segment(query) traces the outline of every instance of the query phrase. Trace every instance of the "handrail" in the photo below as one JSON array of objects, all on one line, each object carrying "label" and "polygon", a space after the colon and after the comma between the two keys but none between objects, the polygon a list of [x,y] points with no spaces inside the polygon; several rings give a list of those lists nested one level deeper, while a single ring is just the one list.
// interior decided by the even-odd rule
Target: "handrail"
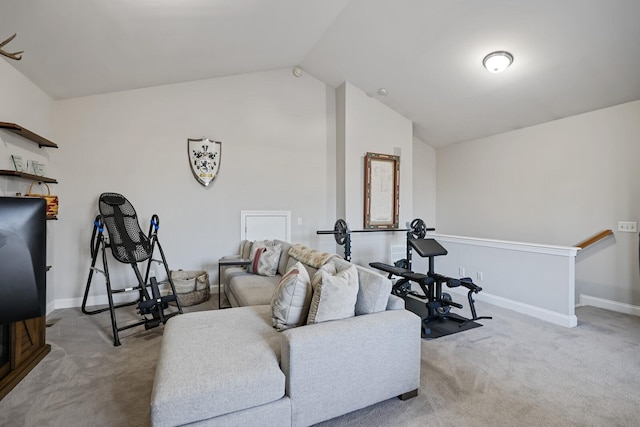
[{"label": "handrail", "polygon": [[608,236],[613,234],[613,231],[611,229],[607,229],[602,231],[583,241],[575,245],[575,246],[581,248],[579,249],[584,249],[589,246],[607,237]]}]

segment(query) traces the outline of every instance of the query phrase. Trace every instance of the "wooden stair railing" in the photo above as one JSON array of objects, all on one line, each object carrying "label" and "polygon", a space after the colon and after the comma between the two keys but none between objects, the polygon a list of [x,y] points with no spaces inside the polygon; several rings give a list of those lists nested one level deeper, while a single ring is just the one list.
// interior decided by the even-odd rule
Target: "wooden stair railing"
[{"label": "wooden stair railing", "polygon": [[575,246],[580,248],[581,250],[605,238],[610,235],[613,235],[613,231],[611,229],[607,229],[602,231],[575,245]]}]

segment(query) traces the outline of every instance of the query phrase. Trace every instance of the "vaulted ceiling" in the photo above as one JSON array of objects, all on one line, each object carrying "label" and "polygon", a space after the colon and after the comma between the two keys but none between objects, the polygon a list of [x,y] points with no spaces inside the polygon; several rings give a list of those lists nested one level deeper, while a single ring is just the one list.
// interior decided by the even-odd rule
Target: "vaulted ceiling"
[{"label": "vaulted ceiling", "polygon": [[[49,0],[2,0],[0,7],[0,41],[18,32],[18,36],[3,48],[7,52],[25,50],[22,61],[6,60],[54,99],[60,99],[295,66],[335,88],[347,80],[411,120],[417,137],[434,147],[474,139],[640,99],[640,0]],[[490,74],[481,66],[484,55],[496,50],[510,51],[516,60],[503,74]],[[379,88],[387,89],[387,96],[378,95]]]}]

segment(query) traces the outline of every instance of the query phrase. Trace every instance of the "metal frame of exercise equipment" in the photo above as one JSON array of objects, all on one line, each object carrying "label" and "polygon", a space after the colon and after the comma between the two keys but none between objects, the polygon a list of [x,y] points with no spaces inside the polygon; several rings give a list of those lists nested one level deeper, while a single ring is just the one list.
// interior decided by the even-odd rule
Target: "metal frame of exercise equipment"
[{"label": "metal frame of exercise equipment", "polygon": [[[94,222],[90,248],[92,259],[81,308],[83,313],[89,315],[110,311],[112,329],[114,342],[114,346],[120,346],[119,332],[128,329],[141,325],[148,329],[154,328],[165,322],[170,318],[183,312],[174,286],[164,252],[158,238],[158,232],[160,223],[158,215],[154,214],[151,218],[148,232],[146,236],[141,231],[137,222],[137,216],[133,210],[134,225],[139,231],[140,237],[145,239],[149,246],[148,253],[144,253],[141,260],[123,260],[122,255],[116,256],[114,246],[108,237],[110,231],[107,226],[107,236],[105,236],[105,221],[102,213],[97,215]],[[130,264],[139,284],[127,288],[113,289],[109,273],[106,248],[111,248],[115,259],[121,262]],[[94,271],[104,275],[107,291],[108,307],[87,311],[86,306]],[[140,321],[118,328],[115,309],[136,305],[141,317]],[[152,261],[163,264],[171,290],[171,294],[162,296],[160,292],[156,278],[151,275],[151,269]],[[133,301],[115,304],[113,300],[113,294],[138,291],[138,298]],[[125,202],[129,203],[122,195],[115,193],[104,193],[99,197],[102,203],[104,197],[121,197]],[[137,264],[146,261],[146,271],[143,279]],[[170,313],[164,313],[170,302],[176,305],[177,310]],[[162,260],[153,259],[154,251],[157,246]],[[99,252],[101,254],[102,270],[96,267]],[[122,237],[118,230],[112,230],[115,236]],[[128,253],[126,258],[134,258]],[[151,290],[151,296],[148,291],[149,286]],[[145,315],[152,315],[150,319]]]},{"label": "metal frame of exercise equipment", "polygon": [[[408,309],[419,315],[423,320],[423,337],[428,338],[435,338],[475,327],[481,326],[476,320],[493,318],[489,316],[477,316],[473,295],[478,293],[483,289],[472,282],[472,278],[462,278],[458,279],[435,273],[434,258],[449,253],[434,239],[424,239],[425,235],[417,236],[409,232],[407,236],[407,258],[396,262],[394,266],[378,262],[370,263],[371,267],[387,272],[390,279],[394,276],[400,277],[393,285],[392,293],[404,299]],[[450,294],[442,292],[443,285],[452,288],[462,286],[468,289],[467,296],[472,317],[466,318],[450,312],[451,307],[462,309],[463,305],[453,301]],[[412,272],[412,250],[417,251],[420,256],[428,258],[429,265],[427,274]],[[457,324],[457,328],[451,328],[447,331],[443,331],[442,324],[447,321],[452,321]],[[424,294],[411,290],[411,282],[418,283]],[[425,301],[423,306],[417,301]]]},{"label": "metal frame of exercise equipment", "polygon": [[411,223],[409,229],[405,228],[401,229],[397,228],[380,228],[372,229],[350,230],[345,220],[341,219],[336,220],[333,230],[319,230],[315,233],[324,235],[328,234],[333,235],[337,244],[344,247],[344,259],[351,262],[351,233],[365,233],[388,232],[406,232],[416,238],[423,238],[426,234],[426,232],[436,230],[432,228],[427,228],[423,220],[416,217]]}]

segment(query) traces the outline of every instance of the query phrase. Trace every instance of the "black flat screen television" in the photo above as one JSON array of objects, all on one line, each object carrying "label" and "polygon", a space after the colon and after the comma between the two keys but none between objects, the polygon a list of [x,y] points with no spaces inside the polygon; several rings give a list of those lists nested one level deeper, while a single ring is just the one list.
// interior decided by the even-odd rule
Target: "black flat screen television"
[{"label": "black flat screen television", "polygon": [[44,199],[38,198],[12,197],[0,197],[0,325],[45,315],[46,305],[46,203]]}]

